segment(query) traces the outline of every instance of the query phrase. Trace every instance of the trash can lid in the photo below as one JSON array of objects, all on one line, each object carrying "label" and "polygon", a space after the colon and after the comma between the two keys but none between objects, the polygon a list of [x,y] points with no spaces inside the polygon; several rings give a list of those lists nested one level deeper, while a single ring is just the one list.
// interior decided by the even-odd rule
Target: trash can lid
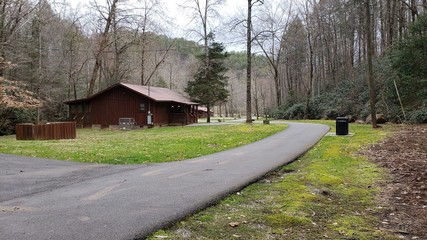
[{"label": "trash can lid", "polygon": [[346,117],[337,117],[336,120],[348,120],[348,118]]}]

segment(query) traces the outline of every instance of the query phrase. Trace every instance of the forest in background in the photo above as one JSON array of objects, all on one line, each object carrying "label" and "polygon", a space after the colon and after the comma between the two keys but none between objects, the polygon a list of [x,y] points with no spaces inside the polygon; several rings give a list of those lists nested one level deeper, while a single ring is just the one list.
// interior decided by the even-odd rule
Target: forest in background
[{"label": "forest in background", "polygon": [[[118,0],[104,0],[102,4],[92,1],[88,6],[90,14],[84,14],[64,3],[46,0],[0,0],[0,134],[12,134],[16,123],[25,122],[56,121],[67,119],[68,111],[64,101],[83,98],[118,82],[166,87],[182,93],[198,67],[196,56],[204,50],[199,43],[183,38],[172,38],[167,34],[172,25],[162,7],[166,3],[158,0],[137,0],[138,7],[129,5],[128,1]],[[341,115],[363,120],[369,115],[369,97],[367,83],[367,49],[365,0],[324,0],[284,1],[266,1],[253,7],[252,45],[256,51],[253,55],[252,82],[252,113],[257,116],[267,115],[283,119],[319,118],[333,119]],[[427,123],[427,0],[372,0],[370,5],[373,41],[374,75],[377,113],[383,113],[389,121]],[[246,92],[246,52],[231,51],[227,62],[230,96],[226,102],[218,103],[215,112],[224,116],[239,116],[245,114]],[[213,30],[216,35],[224,33],[241,39],[244,26],[238,24],[245,16],[237,12],[232,18],[224,20],[222,26]],[[217,3],[222,1],[206,0]]]}]

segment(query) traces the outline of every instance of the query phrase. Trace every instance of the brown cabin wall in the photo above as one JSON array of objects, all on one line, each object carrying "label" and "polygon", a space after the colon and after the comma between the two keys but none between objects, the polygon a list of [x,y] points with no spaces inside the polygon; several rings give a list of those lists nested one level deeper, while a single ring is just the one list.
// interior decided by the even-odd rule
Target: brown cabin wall
[{"label": "brown cabin wall", "polygon": [[162,102],[158,102],[154,104],[154,110],[152,110],[152,111],[154,118],[154,125],[166,125],[169,123],[168,110],[169,103]]},{"label": "brown cabin wall", "polygon": [[[191,114],[196,108],[186,105],[186,111],[178,116],[170,113],[170,108],[171,104],[176,105],[176,103],[166,102],[157,102],[153,101],[147,97],[141,95],[121,86],[118,86],[88,100],[70,104],[70,120],[82,123],[84,127],[89,127],[93,125],[101,125],[102,128],[107,128],[111,125],[118,125],[119,118],[134,118],[139,126],[147,126],[147,114],[149,110],[154,115],[154,125],[164,125],[181,123],[181,119],[187,118],[184,124],[188,124],[197,120],[196,114]],[[71,108],[79,109],[79,111],[72,113]],[[144,104],[144,110],[141,109],[141,104]]]},{"label": "brown cabin wall", "polygon": [[146,101],[136,94],[122,87],[111,89],[111,90],[91,100],[91,119],[92,124],[98,124],[104,128],[110,125],[118,125],[119,118],[134,118],[137,123],[143,125],[143,118],[140,113],[139,108],[140,103]]}]

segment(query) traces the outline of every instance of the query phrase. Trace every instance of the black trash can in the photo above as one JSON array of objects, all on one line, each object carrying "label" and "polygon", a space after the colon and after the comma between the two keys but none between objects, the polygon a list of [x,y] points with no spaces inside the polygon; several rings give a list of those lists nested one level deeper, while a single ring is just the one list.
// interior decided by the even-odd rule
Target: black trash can
[{"label": "black trash can", "polygon": [[338,117],[336,120],[336,135],[348,135],[349,129],[348,125],[349,123],[349,119],[346,117]]}]

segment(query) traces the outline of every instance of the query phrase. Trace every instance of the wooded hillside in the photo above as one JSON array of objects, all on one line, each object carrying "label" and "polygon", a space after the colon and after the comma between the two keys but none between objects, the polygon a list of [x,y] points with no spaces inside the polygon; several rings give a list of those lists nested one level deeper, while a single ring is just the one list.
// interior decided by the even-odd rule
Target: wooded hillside
[{"label": "wooded hillside", "polygon": [[[15,92],[7,90],[11,83],[19,83],[14,91],[28,91],[40,104],[25,109],[4,105],[0,106],[0,135],[13,133],[14,124],[20,122],[53,121],[66,119],[68,110],[62,102],[88,96],[115,83],[120,82],[166,87],[182,93],[198,67],[196,56],[203,50],[199,43],[181,38],[168,38],[168,30],[172,25],[162,1],[138,0],[133,6],[127,1],[117,0],[91,1],[86,10],[90,13],[85,15],[83,9],[74,9],[65,3],[46,0],[2,0],[0,4],[0,76],[9,81],[0,81],[0,101]],[[253,55],[254,65],[252,72],[252,112],[260,117],[266,114],[279,118],[332,118],[347,115],[363,120],[369,113],[369,99],[367,79],[367,28],[365,0],[318,0],[294,1],[276,0],[257,4],[253,9],[253,46],[256,51]],[[427,122],[427,0],[371,0],[370,4],[375,91],[377,112],[382,113],[391,121]],[[223,115],[245,115],[246,52],[231,52],[227,62],[230,98],[224,103],[217,103]],[[224,18],[224,25],[215,31],[215,35],[226,34],[235,36],[236,41],[241,38],[240,32],[234,23],[242,17],[237,14],[229,19]]]}]

